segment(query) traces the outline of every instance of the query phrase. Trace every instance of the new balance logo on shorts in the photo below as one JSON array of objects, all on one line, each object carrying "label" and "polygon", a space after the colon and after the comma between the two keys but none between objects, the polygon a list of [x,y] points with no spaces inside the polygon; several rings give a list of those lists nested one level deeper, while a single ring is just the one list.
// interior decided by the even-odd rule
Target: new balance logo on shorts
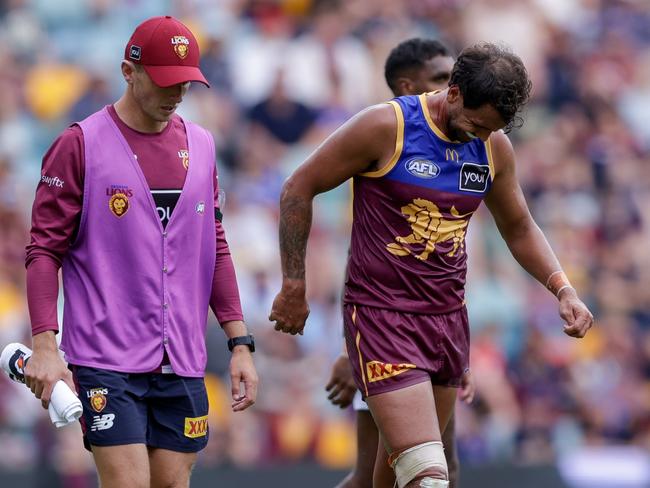
[{"label": "new balance logo on shorts", "polygon": [[91,431],[97,431],[106,430],[112,428],[114,424],[115,414],[106,414],[99,416],[93,416],[93,422],[91,427]]}]

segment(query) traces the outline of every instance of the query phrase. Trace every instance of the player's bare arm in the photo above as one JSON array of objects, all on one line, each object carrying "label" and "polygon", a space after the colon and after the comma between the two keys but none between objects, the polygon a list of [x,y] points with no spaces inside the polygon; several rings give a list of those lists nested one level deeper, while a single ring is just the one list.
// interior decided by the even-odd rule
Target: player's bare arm
[{"label": "player's bare arm", "polygon": [[516,176],[514,151],[508,138],[502,131],[492,134],[491,139],[495,170],[495,175],[492,187],[485,201],[496,222],[498,228],[513,256],[521,266],[541,283],[548,287],[559,298],[559,314],[566,323],[564,331],[568,336],[582,338],[593,324],[593,316],[578,296],[574,288],[569,285],[567,281],[558,281],[563,275],[561,266],[542,232],[532,218]]},{"label": "player's bare arm", "polygon": [[387,104],[372,106],[361,112],[344,124],[320,145],[284,184],[281,195],[279,232],[281,261],[283,277],[282,289],[275,299],[269,319],[275,323],[275,329],[292,334],[302,333],[309,311],[305,296],[305,261],[306,247],[312,220],[312,201],[317,194],[329,191],[359,173],[380,168],[388,162],[394,151],[397,134],[397,121],[393,107]]}]

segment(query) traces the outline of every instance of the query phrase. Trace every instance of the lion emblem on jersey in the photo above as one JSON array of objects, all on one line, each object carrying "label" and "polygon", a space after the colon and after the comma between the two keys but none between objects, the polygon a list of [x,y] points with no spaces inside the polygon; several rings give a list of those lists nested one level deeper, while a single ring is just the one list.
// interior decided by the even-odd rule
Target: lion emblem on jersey
[{"label": "lion emblem on jersey", "polygon": [[[406,218],[413,232],[405,237],[397,236],[395,241],[386,245],[387,250],[392,254],[398,256],[406,256],[412,253],[416,259],[426,261],[431,253],[436,250],[436,245],[451,245],[451,249],[445,254],[451,257],[464,252],[464,243],[469,213],[461,216],[453,205],[449,213],[452,217],[446,217],[442,214],[437,205],[430,201],[418,198],[411,203],[401,208],[401,212]],[[417,254],[413,249],[414,245],[425,247]]]},{"label": "lion emblem on jersey", "polygon": [[113,195],[109,201],[109,207],[112,213],[116,216],[121,218],[125,215],[129,208],[129,200],[125,193],[117,193]]}]

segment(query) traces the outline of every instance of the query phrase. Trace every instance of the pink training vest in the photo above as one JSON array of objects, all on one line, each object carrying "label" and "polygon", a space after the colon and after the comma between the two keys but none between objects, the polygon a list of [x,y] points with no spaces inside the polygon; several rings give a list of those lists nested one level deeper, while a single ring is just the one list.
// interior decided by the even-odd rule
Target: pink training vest
[{"label": "pink training vest", "polygon": [[181,195],[167,226],[163,229],[146,180],[125,139],[107,111],[103,109],[79,123],[84,135],[85,157],[83,207],[78,234],[63,262],[64,309],[62,346],[68,363],[131,373],[149,372],[158,367],[166,350],[175,373],[182,376],[203,377],[206,363],[205,331],[216,256],[215,223],[213,214],[215,155],[213,139],[207,130],[184,120],[191,160]]}]

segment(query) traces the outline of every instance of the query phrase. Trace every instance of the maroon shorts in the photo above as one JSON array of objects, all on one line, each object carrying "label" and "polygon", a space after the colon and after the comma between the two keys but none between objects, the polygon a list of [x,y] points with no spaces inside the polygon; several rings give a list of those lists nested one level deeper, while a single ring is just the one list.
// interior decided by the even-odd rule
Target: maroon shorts
[{"label": "maroon shorts", "polygon": [[352,366],[356,383],[364,397],[403,388],[420,382],[431,381],[434,385],[458,387],[463,373],[469,364],[469,328],[466,308],[439,315],[414,314],[365,306],[346,304],[344,308],[345,335],[348,353]]}]

